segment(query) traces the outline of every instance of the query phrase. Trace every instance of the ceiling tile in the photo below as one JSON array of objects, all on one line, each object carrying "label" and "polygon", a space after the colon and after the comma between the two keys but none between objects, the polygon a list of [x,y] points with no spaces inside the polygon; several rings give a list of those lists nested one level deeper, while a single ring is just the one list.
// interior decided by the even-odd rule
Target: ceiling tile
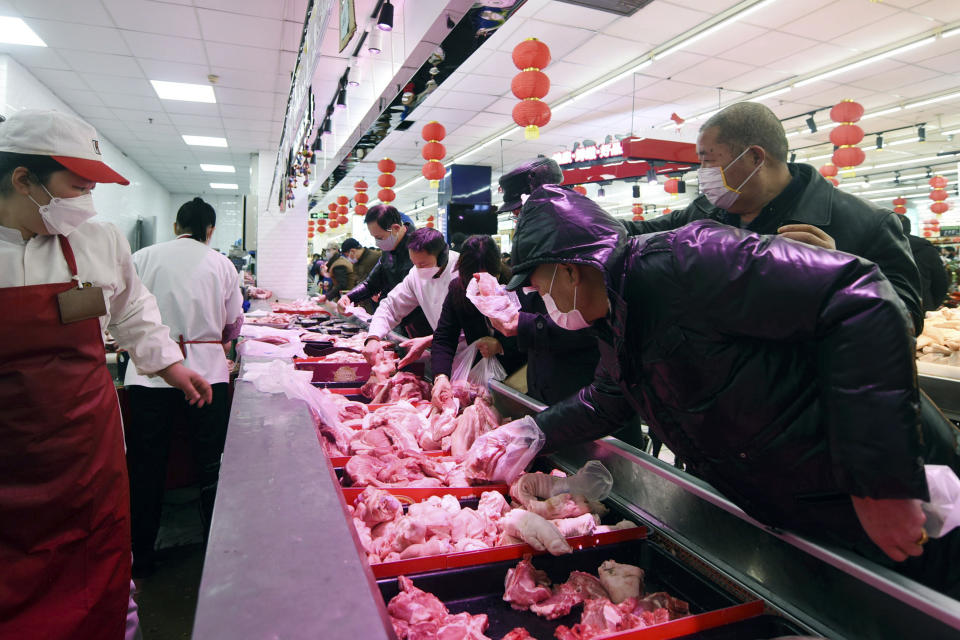
[{"label": "ceiling tile", "polygon": [[750,65],[714,58],[709,58],[695,66],[674,74],[672,79],[680,82],[684,82],[710,88],[722,87],[727,80],[741,75],[753,69]]},{"label": "ceiling tile", "polygon": [[194,38],[200,38],[199,28],[193,8],[146,0],[102,0],[119,28],[126,30]]},{"label": "ceiling tile", "polygon": [[[875,22],[865,27],[853,31],[844,35],[842,39],[842,45],[864,52],[870,51],[897,41],[919,35],[936,26],[933,22],[925,18],[905,12],[898,12],[897,14]],[[876,35],[880,33],[884,34],[881,41]]]},{"label": "ceiling tile", "polygon": [[634,60],[643,54],[649,49],[649,45],[602,34],[597,34],[585,43],[564,57],[564,61],[594,66],[598,78],[606,70],[611,70]]},{"label": "ceiling tile", "polygon": [[[50,89],[58,92],[64,89],[75,90],[87,90],[88,87],[81,77],[72,71],[66,71],[62,70],[37,68],[31,71],[34,76],[46,85]],[[99,100],[96,104],[100,104]]]},{"label": "ceiling tile", "polygon": [[58,96],[74,109],[78,109],[86,105],[103,106],[103,102],[98,92],[86,90],[58,89],[54,91]]},{"label": "ceiling tile", "polygon": [[114,118],[115,114],[108,107],[88,104],[80,104],[76,105],[73,105],[75,110],[85,119],[101,119],[108,120]]},{"label": "ceiling tile", "polygon": [[148,79],[176,82],[180,82],[206,85],[209,81],[207,77],[210,72],[209,67],[205,65],[143,59],[140,63]]},{"label": "ceiling tile", "polygon": [[194,0],[194,4],[198,7],[248,15],[279,19],[284,17],[282,13],[284,2],[263,2],[263,0]]},{"label": "ceiling tile", "polygon": [[865,3],[860,0],[837,0],[815,11],[807,11],[805,15],[790,23],[782,26],[780,30],[797,35],[826,42],[836,41],[840,36],[853,30],[854,27],[863,27],[896,14],[899,10],[881,3]]},{"label": "ceiling tile", "polygon": [[739,77],[728,79],[724,81],[724,88],[730,90],[744,92],[752,92],[787,79],[791,75],[782,72],[764,68],[755,68]]},{"label": "ceiling tile", "polygon": [[208,57],[211,67],[223,69],[227,68],[243,70],[253,72],[257,71],[275,73],[279,64],[280,53],[276,48],[268,49],[222,43],[211,42],[207,44]]},{"label": "ceiling tile", "polygon": [[255,107],[270,108],[274,107],[274,93],[262,91],[250,91],[246,90],[217,87],[216,92],[219,103],[225,105],[229,104]]},{"label": "ceiling tile", "polygon": [[913,13],[930,18],[941,23],[945,23],[960,20],[960,4],[952,0],[930,0],[930,1],[914,6],[909,10]]},{"label": "ceiling tile", "polygon": [[809,13],[829,4],[833,4],[834,0],[804,0],[800,2],[776,2],[766,7],[760,9],[743,18],[743,22],[766,27],[772,29],[777,29],[786,24],[796,21]]},{"label": "ceiling tile", "polygon": [[[110,17],[103,8],[99,0],[71,0],[67,2],[46,2],[34,0],[16,0],[14,4],[19,13],[26,18],[44,18],[64,22],[108,27],[112,25]],[[5,16],[14,14],[5,12]],[[28,20],[28,25],[32,22]]]},{"label": "ceiling tile", "polygon": [[570,4],[553,2],[539,11],[536,15],[537,19],[564,25],[579,25],[590,30],[600,30],[616,20],[617,16],[610,13]]},{"label": "ceiling tile", "polygon": [[743,41],[737,46],[723,52],[722,58],[755,65],[767,65],[780,59],[806,50],[818,44],[817,41],[785,33],[769,31],[764,34]]},{"label": "ceiling tile", "polygon": [[157,99],[156,94],[149,82],[145,79],[131,78],[94,73],[81,73],[81,75],[92,89],[106,93],[120,93],[148,98]]},{"label": "ceiling tile", "polygon": [[203,40],[129,31],[120,31],[132,54],[140,58],[197,64],[207,60]]},{"label": "ceiling tile", "polygon": [[767,66],[773,69],[794,75],[800,75],[816,71],[823,68],[837,64],[856,55],[857,54],[844,47],[821,43],[813,47],[778,60]]},{"label": "ceiling tile", "polygon": [[222,42],[266,48],[277,48],[281,41],[281,21],[254,17],[212,10],[197,9],[204,39],[216,42]]},{"label": "ceiling tile", "polygon": [[61,49],[60,53],[75,71],[97,73],[108,75],[142,78],[143,73],[135,58],[128,55],[119,55]]},{"label": "ceiling tile", "polygon": [[37,19],[31,21],[30,25],[49,47],[125,55],[130,54],[126,44],[117,29],[55,21]]},{"label": "ceiling tile", "polygon": [[21,46],[5,44],[0,44],[0,53],[6,53],[10,55],[19,63],[31,69],[38,68],[45,68],[65,70],[70,70],[69,66],[57,52],[52,49],[28,46]]},{"label": "ceiling tile", "polygon": [[[288,21],[284,21],[282,25],[281,46],[282,50],[290,52],[298,52],[300,47],[303,31],[303,24],[298,22]],[[356,47],[356,33],[352,40],[344,50],[345,53],[351,50],[351,46]]]},{"label": "ceiling tile", "polygon": [[100,96],[104,103],[112,107],[130,109],[138,109],[154,111],[162,111],[162,106],[159,99],[142,96],[126,94],[114,94],[107,92],[101,92]]},{"label": "ceiling tile", "polygon": [[668,78],[681,71],[703,63],[708,59],[707,57],[684,50],[680,50],[660,60],[643,70],[643,74],[664,78]]},{"label": "ceiling tile", "polygon": [[[847,84],[867,90],[885,92],[893,92],[897,89],[904,86],[939,76],[942,72],[910,65],[898,65],[897,68],[886,70],[881,73],[872,75],[858,80],[848,80]],[[960,72],[960,60],[957,60],[957,56],[950,56],[956,67]]]},{"label": "ceiling tile", "polygon": [[614,24],[603,31],[607,34],[629,39],[633,39],[639,37],[651,37],[646,34],[656,34],[655,38],[651,38],[661,44],[692,28],[710,18],[711,14],[667,3],[662,1],[652,2],[630,17],[619,20]]},{"label": "ceiling tile", "polygon": [[161,101],[164,111],[168,114],[179,114],[209,116],[220,116],[219,104],[214,103],[204,103],[184,101],[166,100]]},{"label": "ceiling tile", "polygon": [[[524,25],[522,34],[518,32],[513,38],[503,41],[498,50],[511,53],[516,45],[526,38],[535,37],[548,44],[553,60],[561,60],[568,56],[570,52],[586,43],[595,36],[596,32],[575,22],[565,25],[558,24],[536,20],[531,20]],[[636,41],[636,34],[630,39],[632,49],[646,47],[641,43]]]},{"label": "ceiling tile", "polygon": [[[749,42],[767,33],[767,29],[744,23],[736,22],[727,26],[719,33],[712,34],[701,39],[692,42],[684,49],[691,52],[711,56],[719,55],[741,43]],[[782,49],[780,45],[776,45],[775,49]]]},{"label": "ceiling tile", "polygon": [[272,108],[263,108],[239,105],[223,104],[219,104],[219,110],[223,117],[247,119],[253,119],[272,120],[274,116],[274,112]]},{"label": "ceiling tile", "polygon": [[[183,114],[171,114],[169,117],[172,123],[177,126],[180,130],[192,129],[217,130],[221,130],[223,126],[221,117],[202,116]],[[206,135],[220,135],[222,134],[211,133]]]}]

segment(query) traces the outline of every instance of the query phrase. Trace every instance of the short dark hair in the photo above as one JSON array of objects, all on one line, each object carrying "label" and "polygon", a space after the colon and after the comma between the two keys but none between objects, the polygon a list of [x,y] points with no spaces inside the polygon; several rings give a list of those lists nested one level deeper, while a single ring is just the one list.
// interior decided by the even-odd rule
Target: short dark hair
[{"label": "short dark hair", "polygon": [[17,167],[24,167],[44,185],[46,185],[51,175],[58,171],[67,171],[65,167],[50,156],[9,152],[0,152],[0,195],[8,195],[13,192],[12,174]]},{"label": "short dark hair", "polygon": [[731,153],[738,154],[749,146],[757,145],[763,148],[769,156],[782,163],[787,163],[788,144],[783,125],[774,113],[766,106],[753,102],[739,102],[725,108],[708,119],[701,128],[701,132],[711,128],[717,128],[717,142],[729,146]]},{"label": "short dark hair", "polygon": [[376,222],[383,230],[388,230],[394,225],[402,224],[401,216],[398,210],[393,206],[381,204],[371,207],[365,215],[364,222],[368,224]]},{"label": "short dark hair", "polygon": [[911,232],[911,223],[909,219],[906,215],[901,215],[897,214],[899,219],[905,235],[909,235]]},{"label": "short dark hair", "polygon": [[358,249],[363,247],[355,238],[347,238],[342,244],[340,249],[341,253],[345,254],[349,251],[353,249]]},{"label": "short dark hair", "polygon": [[181,231],[190,233],[192,238],[200,242],[206,242],[207,226],[216,226],[216,214],[214,208],[199,197],[195,197],[194,199],[182,205],[178,211],[176,221]]},{"label": "short dark hair", "polygon": [[408,251],[422,251],[437,257],[438,262],[438,266],[442,267],[446,265],[449,255],[449,249],[441,233],[435,229],[425,227],[416,230],[410,234],[407,246]]},{"label": "short dark hair", "polygon": [[499,248],[493,238],[488,235],[472,235],[461,244],[460,255],[456,267],[458,271],[460,281],[465,287],[477,272],[486,272],[495,277],[499,276],[502,267]]}]

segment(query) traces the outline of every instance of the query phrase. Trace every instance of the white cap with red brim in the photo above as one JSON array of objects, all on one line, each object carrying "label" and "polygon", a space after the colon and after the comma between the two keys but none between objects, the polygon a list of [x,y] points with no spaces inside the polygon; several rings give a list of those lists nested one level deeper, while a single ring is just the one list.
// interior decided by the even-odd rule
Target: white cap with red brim
[{"label": "white cap with red brim", "polygon": [[56,111],[25,109],[14,113],[0,124],[0,151],[23,154],[49,156],[74,173],[87,180],[99,183],[116,183],[128,185],[129,181],[105,164],[102,159],[98,134],[94,128],[79,118]]}]

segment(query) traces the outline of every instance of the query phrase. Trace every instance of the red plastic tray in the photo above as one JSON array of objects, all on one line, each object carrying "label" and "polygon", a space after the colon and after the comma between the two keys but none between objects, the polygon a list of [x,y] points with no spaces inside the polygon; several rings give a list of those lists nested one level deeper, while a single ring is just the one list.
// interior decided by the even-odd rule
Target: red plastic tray
[{"label": "red plastic tray", "polygon": [[[331,463],[334,468],[338,468],[345,467],[347,463],[354,456],[338,456],[330,458]],[[428,452],[423,452],[423,454],[429,457],[439,457],[443,456],[443,451],[430,451]],[[383,407],[387,405],[379,405]]]},{"label": "red plastic tray", "polygon": [[[462,552],[381,563],[371,565],[375,578],[387,578],[424,572],[457,568],[510,560],[520,560],[525,554],[544,555],[546,551],[537,551],[525,544],[515,544],[474,551]],[[579,549],[647,538],[648,531],[645,527],[639,526],[635,528],[568,538],[568,542],[574,549]]]},{"label": "red plastic tray", "polygon": [[766,606],[764,601],[758,600],[742,604],[686,617],[645,628],[613,633],[603,636],[604,639],[629,640],[667,640],[710,629],[757,616],[764,613]]},{"label": "red plastic tray", "polygon": [[364,383],[369,379],[371,372],[371,366],[363,361],[353,363],[325,362],[323,357],[294,358],[294,367],[299,370],[311,370],[313,374],[312,382],[360,382]]},{"label": "red plastic tray", "polygon": [[[457,498],[466,497],[480,497],[485,491],[495,491],[506,494],[509,490],[509,486],[504,484],[492,484],[467,487],[384,487],[383,490],[398,498],[402,502],[410,504],[424,500],[432,496],[452,495]],[[367,487],[341,487],[344,498],[347,503],[352,505],[358,496]]]}]

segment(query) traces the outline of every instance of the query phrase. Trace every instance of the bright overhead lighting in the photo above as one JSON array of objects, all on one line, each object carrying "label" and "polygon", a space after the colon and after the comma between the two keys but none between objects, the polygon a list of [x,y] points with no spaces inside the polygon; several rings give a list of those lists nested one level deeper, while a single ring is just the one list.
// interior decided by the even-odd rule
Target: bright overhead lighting
[{"label": "bright overhead lighting", "polygon": [[905,159],[895,162],[873,165],[864,169],[877,169],[916,163],[919,162],[925,162],[927,161],[941,159],[941,156],[928,156],[920,158]]},{"label": "bright overhead lighting", "polygon": [[194,135],[182,135],[184,142],[189,145],[196,146],[225,147],[224,148],[228,146],[225,138],[221,137],[193,136]]},{"label": "bright overhead lighting", "polygon": [[794,85],[799,88],[815,82],[847,72],[899,54],[925,45],[931,43],[936,40],[936,36],[932,36],[879,54],[873,55],[867,58],[812,77],[798,82]]},{"label": "bright overhead lighting", "polygon": [[874,112],[872,112],[861,117],[861,121],[868,119],[885,115],[899,111],[904,107],[898,106],[893,107]]},{"label": "bright overhead lighting", "polygon": [[210,183],[210,187],[216,189],[230,189],[234,190],[238,189],[238,184],[232,183]]},{"label": "bright overhead lighting", "polygon": [[943,130],[942,135],[954,135],[960,133],[960,129],[955,129],[953,130],[948,131],[944,131]]},{"label": "bright overhead lighting", "polygon": [[702,31],[692,36],[685,38],[682,42],[678,43],[655,55],[655,59],[659,60],[698,41],[747,16],[754,12],[771,4],[777,0],[761,0],[750,7],[733,15]]},{"label": "bright overhead lighting", "polygon": [[951,37],[956,35],[960,35],[960,28],[955,28],[953,29],[952,29],[942,33],[942,38],[946,38]]},{"label": "bright overhead lighting", "polygon": [[159,98],[169,100],[214,103],[216,102],[215,94],[211,85],[205,85],[186,83],[150,80]]},{"label": "bright overhead lighting", "polygon": [[203,164],[199,165],[204,172],[229,173],[235,173],[236,171],[235,167],[231,165]]},{"label": "bright overhead lighting", "polygon": [[905,109],[909,109],[957,98],[960,98],[960,92],[955,92],[955,93],[939,96],[908,104],[904,106]]},{"label": "bright overhead lighting", "polygon": [[47,45],[22,19],[14,17],[0,16],[0,42],[10,44],[33,46],[46,47]]},{"label": "bright overhead lighting", "polygon": [[749,100],[759,102],[784,93],[789,91],[793,88],[789,86],[783,88],[766,93],[756,96],[752,97],[748,97]]}]

